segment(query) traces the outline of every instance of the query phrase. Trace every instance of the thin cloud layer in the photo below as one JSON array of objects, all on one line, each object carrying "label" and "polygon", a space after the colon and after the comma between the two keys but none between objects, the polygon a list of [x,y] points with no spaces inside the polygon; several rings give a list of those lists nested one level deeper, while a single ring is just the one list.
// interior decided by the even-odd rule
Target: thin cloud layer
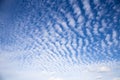
[{"label": "thin cloud layer", "polygon": [[111,70],[110,68],[106,66],[103,66],[99,68],[99,71],[102,72],[107,72]]},{"label": "thin cloud layer", "polygon": [[116,78],[112,79],[114,80],[120,80],[120,77]]},{"label": "thin cloud layer", "polygon": [[60,78],[55,78],[53,77],[48,80],[64,80]]}]

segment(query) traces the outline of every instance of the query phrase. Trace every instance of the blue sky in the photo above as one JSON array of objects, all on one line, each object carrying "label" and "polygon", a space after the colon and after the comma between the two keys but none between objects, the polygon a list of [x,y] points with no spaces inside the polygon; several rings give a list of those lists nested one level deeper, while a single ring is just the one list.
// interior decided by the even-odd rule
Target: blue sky
[{"label": "blue sky", "polygon": [[0,78],[4,80],[62,80],[120,80],[120,33],[120,4],[119,0],[61,0],[10,0],[0,1]]}]

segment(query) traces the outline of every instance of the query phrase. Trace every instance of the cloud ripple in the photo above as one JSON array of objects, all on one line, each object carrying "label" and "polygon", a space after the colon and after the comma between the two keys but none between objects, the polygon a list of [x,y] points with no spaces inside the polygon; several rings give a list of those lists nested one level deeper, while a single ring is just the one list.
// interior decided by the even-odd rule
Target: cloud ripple
[{"label": "cloud ripple", "polygon": [[[119,61],[120,59],[120,37],[119,32],[120,34],[120,27],[119,29],[120,23],[120,12],[119,8],[120,8],[119,3],[117,3],[117,0],[113,1],[111,0],[107,1],[85,0],[48,0],[50,1],[42,0],[44,1],[38,0],[22,0],[15,3],[14,3],[13,7],[15,6],[16,7],[13,14],[10,14],[13,12],[6,13],[7,17],[4,14],[3,18],[6,20],[0,19],[0,23],[1,29],[0,27],[1,36],[0,34],[1,40],[1,52],[0,57],[4,57],[3,56],[14,63],[14,62],[23,67],[28,67],[36,69],[36,68],[41,70],[52,71],[56,70],[63,71],[74,69],[77,70],[79,69],[80,65],[84,64],[99,63],[103,62],[104,63],[111,61]],[[74,66],[75,68],[71,67],[69,66]],[[5,19],[9,18],[9,20]]]}]

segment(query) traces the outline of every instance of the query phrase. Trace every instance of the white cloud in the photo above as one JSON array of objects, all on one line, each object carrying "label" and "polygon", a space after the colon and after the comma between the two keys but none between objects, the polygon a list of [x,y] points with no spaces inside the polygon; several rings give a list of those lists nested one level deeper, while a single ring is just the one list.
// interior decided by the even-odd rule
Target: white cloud
[{"label": "white cloud", "polygon": [[55,28],[58,32],[62,32],[62,28],[59,26],[61,25],[55,24]]},{"label": "white cloud", "polygon": [[69,24],[71,27],[75,27],[75,21],[73,17],[71,16],[72,15],[68,13],[66,16],[69,22]]},{"label": "white cloud", "polygon": [[81,24],[83,23],[84,19],[85,18],[81,15],[79,15],[77,22]]},{"label": "white cloud", "polygon": [[112,38],[115,39],[116,39],[117,35],[117,33],[114,29],[113,32]]},{"label": "white cloud", "polygon": [[96,79],[102,79],[104,77],[102,76],[97,76]]},{"label": "white cloud", "polygon": [[113,80],[120,80],[120,77],[115,77],[117,78],[113,78]]},{"label": "white cloud", "polygon": [[102,66],[98,68],[98,71],[102,72],[106,72],[111,71],[110,67],[104,66]]},{"label": "white cloud", "polygon": [[83,0],[84,9],[85,9],[87,15],[89,15],[89,18],[92,18],[93,16],[91,9],[89,0]]},{"label": "white cloud", "polygon": [[73,5],[74,12],[78,17],[81,13],[81,11],[78,5],[74,4]]},{"label": "white cloud", "polygon": [[64,80],[61,78],[50,77],[52,78],[48,79],[49,80]]},{"label": "white cloud", "polygon": [[100,24],[97,23],[92,26],[94,26],[93,30],[94,34],[99,35],[98,28],[100,27],[98,25]]}]

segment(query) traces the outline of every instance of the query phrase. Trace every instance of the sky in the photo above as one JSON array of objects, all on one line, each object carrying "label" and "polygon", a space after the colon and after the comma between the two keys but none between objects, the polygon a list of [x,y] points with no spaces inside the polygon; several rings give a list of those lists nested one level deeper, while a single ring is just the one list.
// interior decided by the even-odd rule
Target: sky
[{"label": "sky", "polygon": [[0,80],[120,80],[120,22],[120,0],[1,0],[0,3]]}]

